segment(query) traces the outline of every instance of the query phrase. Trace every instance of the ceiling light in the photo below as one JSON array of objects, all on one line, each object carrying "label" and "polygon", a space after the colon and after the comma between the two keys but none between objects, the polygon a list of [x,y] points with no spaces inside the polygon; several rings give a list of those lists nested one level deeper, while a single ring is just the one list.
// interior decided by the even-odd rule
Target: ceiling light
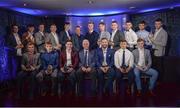
[{"label": "ceiling light", "polygon": [[27,6],[26,2],[25,4],[24,2],[23,6]]},{"label": "ceiling light", "polygon": [[128,8],[130,9],[135,9],[137,7],[132,6],[130,7]]},{"label": "ceiling light", "polygon": [[91,0],[89,0],[88,3],[89,4],[93,4],[95,2]]}]

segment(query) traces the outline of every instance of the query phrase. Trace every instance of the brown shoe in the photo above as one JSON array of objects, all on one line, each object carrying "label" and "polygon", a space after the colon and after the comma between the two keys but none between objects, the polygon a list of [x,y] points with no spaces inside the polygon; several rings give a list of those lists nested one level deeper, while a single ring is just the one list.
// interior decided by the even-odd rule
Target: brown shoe
[{"label": "brown shoe", "polygon": [[141,90],[138,90],[136,94],[137,98],[138,97],[142,96]]},{"label": "brown shoe", "polygon": [[151,90],[148,91],[148,96],[154,97],[155,96],[156,96],[154,92]]}]

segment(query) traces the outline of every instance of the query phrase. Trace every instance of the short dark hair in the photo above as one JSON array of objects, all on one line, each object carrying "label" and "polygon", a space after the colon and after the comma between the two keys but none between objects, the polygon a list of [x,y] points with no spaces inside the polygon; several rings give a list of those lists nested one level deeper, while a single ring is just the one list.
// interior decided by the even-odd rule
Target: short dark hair
[{"label": "short dark hair", "polygon": [[35,26],[32,24],[28,24],[27,26],[28,28],[33,27]]},{"label": "short dark hair", "polygon": [[42,25],[46,26],[45,25],[44,23],[40,23],[39,26]]},{"label": "short dark hair", "polygon": [[77,28],[81,28],[78,24],[76,27]]},{"label": "short dark hair", "polygon": [[53,23],[49,26],[57,26],[55,25],[57,24]]},{"label": "short dark hair", "polygon": [[132,22],[130,21],[126,21],[126,23],[131,23],[132,25]]},{"label": "short dark hair", "polygon": [[66,42],[66,43],[71,42],[72,44],[72,41],[68,39]]},{"label": "short dark hair", "polygon": [[138,38],[137,42],[144,42],[144,39],[140,38]]},{"label": "short dark hair", "polygon": [[30,42],[28,42],[27,47],[32,45],[35,46],[34,43]]},{"label": "short dark hair", "polygon": [[88,24],[93,24],[94,26],[94,22],[93,21],[89,21]]},{"label": "short dark hair", "polygon": [[123,39],[119,41],[121,42],[119,43],[126,42],[126,43],[128,42],[124,39]]},{"label": "short dark hair", "polygon": [[146,25],[146,23],[143,19],[143,21],[139,22],[139,24],[143,24]]},{"label": "short dark hair", "polygon": [[44,44],[52,45],[52,43],[51,42],[47,42]]},{"label": "short dark hair", "polygon": [[65,22],[65,25],[70,25],[70,22]]},{"label": "short dark hair", "polygon": [[105,23],[104,22],[100,22],[99,25],[105,25]]},{"label": "short dark hair", "polygon": [[112,23],[114,23],[118,24],[118,22],[116,21],[112,21]]},{"label": "short dark hair", "polygon": [[108,42],[108,39],[104,37],[105,38],[101,38],[101,42],[103,40],[107,40]]},{"label": "short dark hair", "polygon": [[162,22],[162,20],[163,19],[159,18],[154,21],[156,22]]}]

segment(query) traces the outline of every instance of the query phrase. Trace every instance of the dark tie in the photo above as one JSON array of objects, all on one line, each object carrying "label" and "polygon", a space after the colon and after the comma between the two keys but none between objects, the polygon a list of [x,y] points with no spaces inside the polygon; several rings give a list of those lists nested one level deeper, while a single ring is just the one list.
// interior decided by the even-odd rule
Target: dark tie
[{"label": "dark tie", "polygon": [[88,51],[86,49],[85,54],[85,61],[84,65],[87,66],[88,66]]},{"label": "dark tie", "polygon": [[125,61],[125,50],[123,50],[123,54],[122,61],[122,67],[126,66]]}]

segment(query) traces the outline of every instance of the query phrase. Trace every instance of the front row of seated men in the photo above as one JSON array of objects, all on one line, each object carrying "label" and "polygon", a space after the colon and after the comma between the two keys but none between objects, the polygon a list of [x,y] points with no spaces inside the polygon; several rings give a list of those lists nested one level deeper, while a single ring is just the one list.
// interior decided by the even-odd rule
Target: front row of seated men
[{"label": "front row of seated men", "polygon": [[[67,87],[70,93],[74,93],[75,89],[75,85],[77,82],[79,88],[78,92],[79,96],[83,91],[83,79],[88,75],[91,80],[91,86],[88,88],[91,89],[91,94],[95,96],[98,90],[99,95],[103,95],[106,91],[109,95],[113,95],[113,81],[116,79],[118,87],[120,87],[122,80],[124,75],[127,75],[128,79],[128,86],[126,91],[129,95],[132,83],[135,81],[137,89],[136,96],[141,96],[141,80],[140,75],[145,74],[150,75],[149,89],[148,93],[152,96],[154,96],[153,89],[158,76],[158,72],[151,68],[152,61],[151,59],[151,55],[149,50],[144,48],[144,39],[137,39],[138,48],[131,52],[127,48],[127,44],[126,40],[121,40],[120,45],[120,50],[115,51],[109,47],[108,43],[108,39],[102,37],[101,42],[101,48],[94,50],[89,49],[90,44],[88,40],[84,39],[82,43],[83,49],[79,53],[73,50],[73,46],[72,41],[68,40],[65,45],[65,50],[59,53],[55,50],[53,50],[52,45],[49,41],[45,44],[46,52],[41,54],[35,52],[34,44],[30,43],[27,46],[27,52],[23,54],[21,67],[22,71],[18,75],[18,97],[22,97],[23,87],[23,83],[27,77],[30,81],[30,85],[29,83],[30,89],[29,98],[33,100],[35,90],[36,87],[40,88],[41,94],[43,97],[47,91],[47,83],[43,81],[48,78],[52,81],[51,92],[51,96],[56,94],[61,95],[65,91],[64,87]],[[68,80],[70,84],[65,84],[64,79]],[[95,82],[98,81],[98,83]]]}]

